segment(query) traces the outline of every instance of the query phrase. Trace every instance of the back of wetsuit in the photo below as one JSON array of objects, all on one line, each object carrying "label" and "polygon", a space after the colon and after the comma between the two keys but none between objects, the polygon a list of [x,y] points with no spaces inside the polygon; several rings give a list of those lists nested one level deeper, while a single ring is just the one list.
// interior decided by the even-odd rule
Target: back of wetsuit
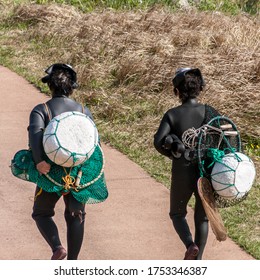
[{"label": "back of wetsuit", "polygon": [[[30,120],[28,129],[29,131],[29,145],[32,150],[33,158],[36,164],[44,160],[46,160],[46,156],[44,152],[42,141],[44,130],[50,120],[49,116],[44,104],[38,104],[32,111],[30,115]],[[77,111],[82,112],[83,110],[82,105],[71,99],[65,96],[55,96],[46,103],[49,109],[52,118],[64,112],[73,111]],[[86,106],[84,109],[84,113],[92,119],[93,119],[89,110]]]},{"label": "back of wetsuit", "polygon": [[219,114],[215,109],[208,105],[204,105],[196,102],[191,99],[190,102],[187,102],[177,107],[171,109],[166,112],[154,137],[154,145],[157,151],[166,156],[170,157],[173,155],[169,149],[165,149],[165,138],[170,134],[176,135],[181,143],[181,141],[183,132],[190,128],[194,128],[197,129],[205,123],[211,118]]}]

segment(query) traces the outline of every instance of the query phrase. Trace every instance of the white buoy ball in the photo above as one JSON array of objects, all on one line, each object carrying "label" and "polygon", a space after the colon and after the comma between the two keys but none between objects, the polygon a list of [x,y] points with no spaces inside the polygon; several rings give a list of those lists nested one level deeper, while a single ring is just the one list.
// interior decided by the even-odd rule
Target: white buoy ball
[{"label": "white buoy ball", "polygon": [[59,115],[53,118],[49,123],[46,128],[44,132],[43,139],[43,144],[44,150],[49,159],[56,164],[62,166],[67,167],[71,167],[76,166],[82,163],[90,157],[94,151],[98,143],[98,132],[96,127],[93,121],[89,117],[82,113],[73,111],[74,112],[66,112]]},{"label": "white buoy ball", "polygon": [[237,152],[227,154],[222,158],[222,162],[216,162],[212,170],[211,177],[212,185],[214,189],[218,194],[220,196],[226,199],[238,199],[243,197],[251,188],[253,184],[255,178],[256,172],[255,167],[253,161],[249,157],[242,153]]}]

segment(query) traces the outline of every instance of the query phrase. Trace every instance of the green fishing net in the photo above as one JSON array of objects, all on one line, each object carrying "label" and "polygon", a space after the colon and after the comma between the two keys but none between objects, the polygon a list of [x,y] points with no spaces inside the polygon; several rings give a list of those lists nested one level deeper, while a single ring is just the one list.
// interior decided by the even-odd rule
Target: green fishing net
[{"label": "green fishing net", "polygon": [[[194,156],[194,160],[198,165],[201,177],[206,177],[216,187],[214,179],[220,174],[212,173],[213,168],[220,165],[220,170],[225,170],[227,176],[231,172],[235,173],[236,170],[228,166],[224,165],[223,161],[224,157],[231,155],[236,158],[237,153],[241,151],[241,143],[240,134],[235,125],[229,118],[219,115],[212,118],[211,116],[215,114],[211,109],[209,106],[207,112],[204,124],[197,129],[193,128],[190,128],[185,131],[182,136],[182,141],[186,147],[193,151]],[[233,199],[233,195],[227,196],[226,194],[233,191],[234,184],[223,182],[221,188],[217,190],[219,192],[223,185],[223,189],[230,188],[222,197],[212,188],[218,207],[228,207],[236,204],[241,201],[238,197]],[[226,177],[222,176],[226,181]],[[242,191],[239,195],[242,195]]]},{"label": "green fishing net", "polygon": [[228,117],[218,116],[211,119],[202,129],[200,127],[200,134],[199,132],[197,147],[196,146],[199,162],[199,166],[201,175],[210,176],[212,169],[213,163],[219,159],[220,160],[225,154],[239,152],[241,151],[241,143],[240,134],[237,129],[235,125]]},{"label": "green fishing net", "polygon": [[[205,126],[201,131],[198,140],[197,150],[199,162],[199,166],[201,177],[205,177],[212,181],[212,170],[215,163],[217,162],[221,164],[224,156],[228,154],[232,154],[236,155],[236,152],[241,152],[241,143],[240,134],[237,129],[235,125],[229,118],[222,116],[218,116],[211,119]],[[245,199],[246,195],[240,199],[227,199],[221,196],[215,191],[213,189],[213,192],[217,206],[221,208],[229,207],[235,205]],[[234,171],[231,167],[225,166],[228,171]],[[225,187],[232,187],[232,185],[229,185]]]},{"label": "green fishing net", "polygon": [[[80,202],[89,204],[102,202],[107,198],[108,194],[104,173],[104,159],[103,152],[100,146],[98,144],[94,152],[88,160],[82,164],[71,168],[67,168],[59,166],[50,162],[51,166],[50,172],[46,175],[40,175],[35,166],[32,156],[32,152],[29,150],[21,150],[16,153],[11,163],[11,170],[13,175],[21,179],[31,182],[36,183],[39,187],[48,192],[55,192],[61,195],[70,191],[74,197]],[[74,185],[78,178],[79,182],[77,186]]]}]

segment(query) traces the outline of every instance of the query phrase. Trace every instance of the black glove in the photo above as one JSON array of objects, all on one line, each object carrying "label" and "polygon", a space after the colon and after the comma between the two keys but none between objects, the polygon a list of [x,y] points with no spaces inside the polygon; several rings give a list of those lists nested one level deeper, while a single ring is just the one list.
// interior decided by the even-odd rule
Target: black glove
[{"label": "black glove", "polygon": [[171,134],[167,136],[166,136],[164,144],[164,148],[167,150],[171,150],[172,153],[176,153],[183,154],[185,150],[185,146],[184,145],[181,141],[176,135],[172,134]]},{"label": "black glove", "polygon": [[173,142],[173,137],[171,135],[167,135],[169,136],[166,136],[164,144],[164,148],[167,150],[171,150]]}]

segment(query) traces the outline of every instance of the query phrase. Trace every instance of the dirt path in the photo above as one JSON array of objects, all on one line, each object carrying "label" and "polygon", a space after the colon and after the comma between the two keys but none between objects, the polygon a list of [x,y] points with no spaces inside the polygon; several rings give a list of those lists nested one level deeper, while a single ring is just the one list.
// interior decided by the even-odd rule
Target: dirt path
[{"label": "dirt path", "polygon": [[[86,228],[84,242],[79,259],[111,260],[122,259],[145,260],[149,259],[154,260],[173,260],[182,259],[185,251],[184,247],[177,236],[168,217],[169,205],[169,192],[164,186],[153,179],[138,166],[113,148],[103,145],[106,161],[105,172],[110,195],[106,202],[95,205],[87,205]],[[34,185],[13,177],[9,167],[11,159],[17,150],[27,148],[27,127],[30,110],[38,103],[45,102],[48,98],[22,78],[0,65],[0,89],[1,101],[0,124],[0,167],[3,175],[0,181],[0,237],[1,241],[0,254],[0,259],[7,260],[49,259],[51,254],[50,250],[40,235],[34,222],[31,218],[32,199],[34,192]],[[253,259],[229,239],[222,243],[218,243],[211,231],[204,256],[208,260],[245,260]],[[65,231],[65,225],[63,217],[63,201],[60,200],[57,207],[55,219],[59,228],[62,241],[66,246]],[[192,220],[193,211],[189,208],[188,219]]]}]

